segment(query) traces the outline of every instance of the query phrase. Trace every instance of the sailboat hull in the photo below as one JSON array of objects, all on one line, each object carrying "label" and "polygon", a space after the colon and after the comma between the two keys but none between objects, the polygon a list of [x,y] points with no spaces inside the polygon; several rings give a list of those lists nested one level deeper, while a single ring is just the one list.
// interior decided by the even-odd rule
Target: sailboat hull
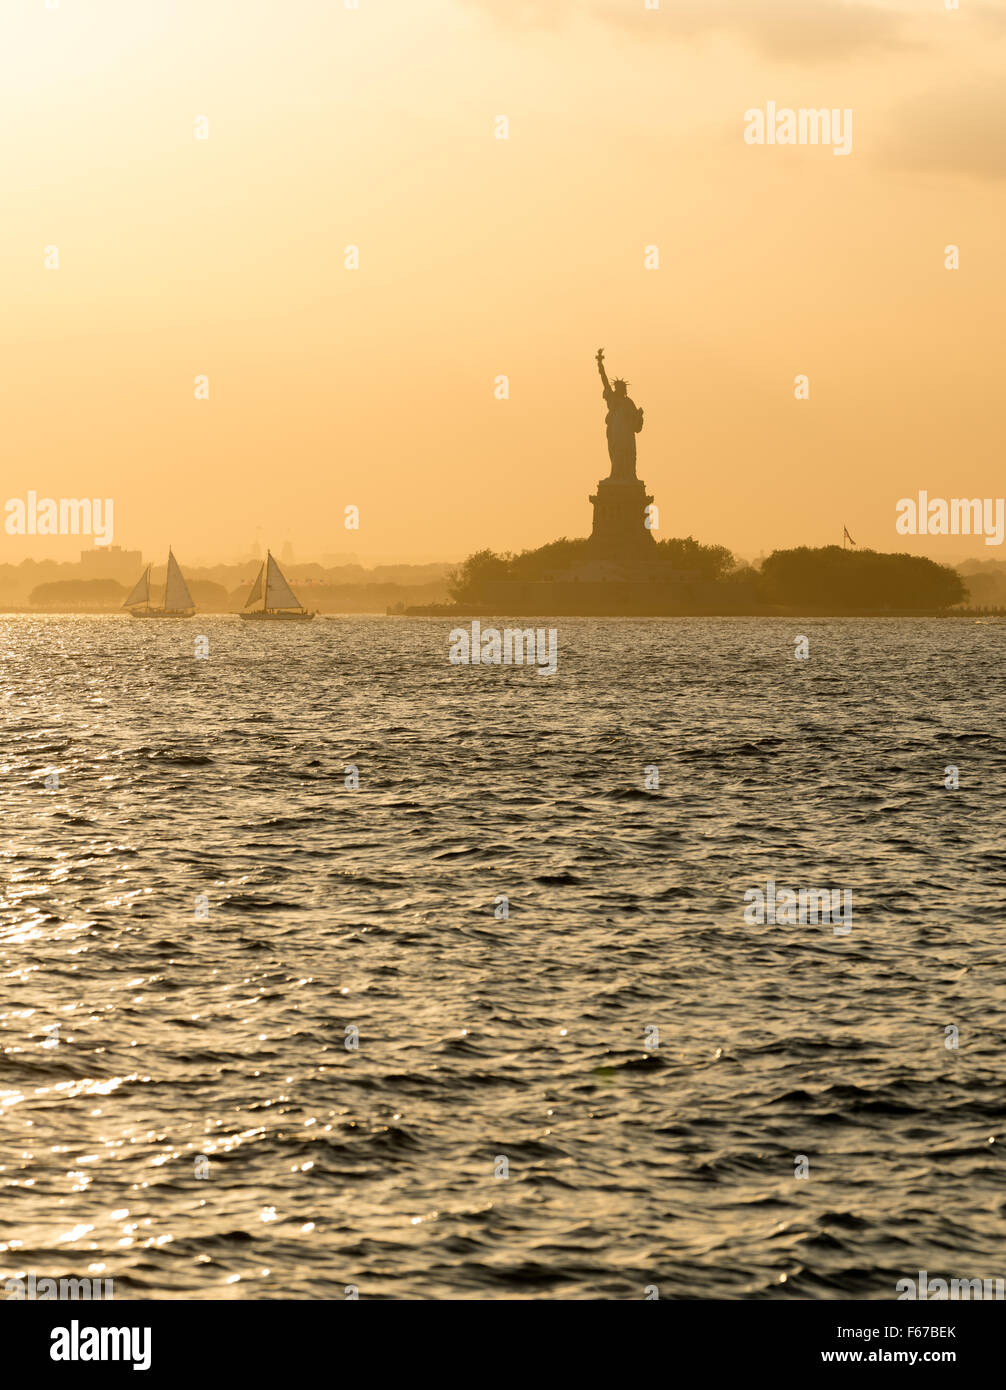
[{"label": "sailboat hull", "polygon": [[173,610],[153,610],[144,612],[131,611],[131,616],[135,618],[139,618],[143,619],[147,618],[154,619],[160,618],[181,619],[187,619],[194,616],[193,611]]},{"label": "sailboat hull", "polygon": [[299,621],[310,620],[315,617],[315,613],[307,610],[300,612],[270,611],[260,611],[242,612],[239,617],[246,620],[268,620]]}]

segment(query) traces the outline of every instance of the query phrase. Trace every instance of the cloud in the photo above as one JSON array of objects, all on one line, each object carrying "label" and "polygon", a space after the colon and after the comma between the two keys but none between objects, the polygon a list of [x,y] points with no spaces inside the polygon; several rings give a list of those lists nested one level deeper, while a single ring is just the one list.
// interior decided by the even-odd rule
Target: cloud
[{"label": "cloud", "polygon": [[914,173],[956,174],[994,180],[1006,178],[1006,89],[997,74],[989,77],[974,77],[968,85],[960,84],[914,98],[891,114],[892,133],[881,153],[887,166]]},{"label": "cloud", "polygon": [[632,0],[631,6],[618,0],[460,0],[467,8],[485,13],[506,27],[525,26],[554,29],[566,21],[583,15],[637,37],[650,40],[693,40],[711,32],[733,33],[766,56],[800,62],[842,59],[871,50],[886,50],[911,46],[906,15],[880,6],[848,0],[665,0],[661,10],[645,11],[640,0]]},{"label": "cloud", "polygon": [[976,12],[979,22],[998,36],[1006,34],[1006,13],[1003,9],[990,6],[980,6]]}]

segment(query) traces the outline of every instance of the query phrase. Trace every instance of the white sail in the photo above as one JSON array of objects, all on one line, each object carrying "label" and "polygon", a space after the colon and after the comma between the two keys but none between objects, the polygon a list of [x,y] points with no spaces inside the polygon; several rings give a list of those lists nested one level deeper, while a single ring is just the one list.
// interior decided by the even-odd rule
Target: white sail
[{"label": "white sail", "polygon": [[172,611],[184,610],[195,606],[185,580],[172,553],[169,549],[165,596],[165,609]]},{"label": "white sail", "polygon": [[244,606],[246,608],[250,607],[252,603],[262,599],[264,591],[263,584],[263,578],[265,570],[265,563],[260,568],[258,575]]},{"label": "white sail", "polygon": [[294,594],[273,557],[268,552],[267,569],[266,596],[265,605],[266,609],[301,609],[303,606]]},{"label": "white sail", "polygon": [[122,607],[128,607],[141,604],[149,604],[150,596],[150,575],[151,567],[148,566],[130,594],[124,602]]}]

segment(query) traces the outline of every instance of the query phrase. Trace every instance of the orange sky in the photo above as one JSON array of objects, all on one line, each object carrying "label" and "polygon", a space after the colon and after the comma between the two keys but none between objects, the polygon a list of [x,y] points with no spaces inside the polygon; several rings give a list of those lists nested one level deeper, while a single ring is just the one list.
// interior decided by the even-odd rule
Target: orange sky
[{"label": "orange sky", "polygon": [[[646,412],[638,468],[661,509],[660,537],[690,534],[750,556],[779,546],[840,541],[843,521],[860,545],[1006,561],[1006,549],[959,537],[906,540],[895,533],[895,501],[924,487],[932,496],[1001,496],[1006,198],[1006,10],[981,3],[844,4],[837,0],[664,0],[655,12],[636,0],[366,0],[354,12],[337,0],[58,0],[5,0],[0,16],[4,480],[0,497],[113,496],[116,543],[160,555],[170,540],[183,562],[235,558],[260,534],[277,549],[290,538],[300,559],[350,551],[367,558],[456,559],[481,546],[516,549],[590,531],[589,493],[608,468],[595,349]],[[744,144],[744,111],[772,100],[780,106],[852,108],[854,151]],[[0,534],[0,560],[74,557],[81,543]],[[961,270],[944,269],[946,244],[961,246]],[[360,531],[343,530],[345,505],[360,507]],[[510,376],[511,400],[493,399],[496,375]],[[796,374],[810,376],[810,401],[794,400]],[[360,270],[344,269],[343,247],[360,246]],[[194,400],[194,377],[209,376],[210,400]],[[509,117],[510,140],[494,139],[494,117]],[[644,270],[644,247],[656,244],[661,268]],[[59,246],[60,269],[43,268],[47,245]],[[194,139],[196,116],[209,117],[209,140]]]}]

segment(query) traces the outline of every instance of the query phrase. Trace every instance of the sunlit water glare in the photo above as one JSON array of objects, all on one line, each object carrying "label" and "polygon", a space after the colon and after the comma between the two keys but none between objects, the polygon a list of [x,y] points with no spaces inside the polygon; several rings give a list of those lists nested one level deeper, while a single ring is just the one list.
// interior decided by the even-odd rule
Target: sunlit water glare
[{"label": "sunlit water glare", "polygon": [[[559,620],[559,673],[448,664],[448,622],[344,618],[290,626],[202,616],[188,622],[13,617],[0,620],[4,705],[0,1152],[2,1274],[113,1277],[117,1297],[313,1297],[552,1298],[733,1297],[889,1297],[905,1275],[1002,1276],[1006,1088],[1004,624],[948,621]],[[771,879],[785,887],[851,889],[853,929],[744,923],[744,892]],[[793,660],[799,634],[810,637],[810,660]],[[196,636],[209,636],[209,659],[193,657]],[[959,790],[944,787],[947,766],[959,767]]]}]

